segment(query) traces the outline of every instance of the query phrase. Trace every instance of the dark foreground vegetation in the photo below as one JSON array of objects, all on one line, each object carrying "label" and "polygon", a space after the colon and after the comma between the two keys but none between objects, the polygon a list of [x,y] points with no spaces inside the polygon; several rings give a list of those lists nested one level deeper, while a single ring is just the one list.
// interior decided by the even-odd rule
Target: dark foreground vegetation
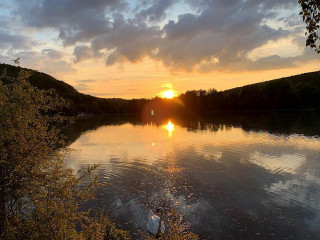
[{"label": "dark foreground vegetation", "polygon": [[[87,170],[75,173],[72,169],[66,168],[63,158],[69,153],[60,131],[61,125],[65,125],[70,119],[60,115],[61,111],[67,109],[68,102],[63,99],[54,91],[40,90],[30,84],[32,77],[25,71],[17,72],[15,76],[8,76],[6,71],[1,71],[0,76],[0,239],[6,240],[45,239],[81,239],[91,240],[103,239],[118,240],[132,239],[127,232],[119,229],[109,219],[102,209],[80,210],[80,206],[94,198],[96,189],[101,185],[93,173],[97,166],[88,166]],[[180,232],[179,227],[172,218],[168,232],[160,239],[197,239],[197,236],[191,233]],[[53,80],[55,84],[71,89],[67,84]]]},{"label": "dark foreground vegetation", "polygon": [[[99,98],[80,93],[71,86],[46,74],[31,70],[27,70],[31,73],[28,80],[32,85],[40,89],[47,90],[54,90],[56,94],[64,98],[68,104],[68,108],[63,108],[62,111],[69,115],[77,115],[81,113],[102,114],[115,114],[142,113],[143,116],[149,116],[152,109],[155,117],[174,112],[212,112],[237,111],[286,110],[309,109],[320,109],[320,71],[283,78],[218,92],[214,89],[208,90],[196,90],[188,91],[173,99],[162,99],[158,97],[151,99],[137,99],[127,100],[116,98]],[[0,73],[6,68],[6,74],[11,77],[17,77],[21,68],[14,66],[4,64],[0,64]]]},{"label": "dark foreground vegetation", "polygon": [[[108,233],[111,239],[129,239],[128,234],[124,231],[117,229],[104,213],[98,210],[84,211],[78,211],[79,205],[94,197],[95,188],[99,187],[92,173],[96,166],[88,167],[87,171],[75,173],[65,167],[63,160],[67,150],[56,126],[67,121],[57,114],[65,107],[65,102],[56,95],[51,92],[40,90],[32,86],[25,79],[29,77],[26,72],[21,72],[17,77],[12,78],[2,74],[0,84],[0,239],[102,239]],[[106,234],[106,225],[109,230]]]}]

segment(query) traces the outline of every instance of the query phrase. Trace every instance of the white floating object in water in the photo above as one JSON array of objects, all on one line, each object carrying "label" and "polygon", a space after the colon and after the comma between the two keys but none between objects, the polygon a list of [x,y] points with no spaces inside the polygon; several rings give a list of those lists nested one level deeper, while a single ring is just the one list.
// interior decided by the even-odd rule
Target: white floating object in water
[{"label": "white floating object in water", "polygon": [[[148,220],[147,229],[151,234],[156,235],[158,231],[159,225],[160,217],[152,212],[152,210],[150,210],[148,216]],[[164,223],[165,222],[161,221],[161,233],[163,233],[165,232],[165,228]]]}]

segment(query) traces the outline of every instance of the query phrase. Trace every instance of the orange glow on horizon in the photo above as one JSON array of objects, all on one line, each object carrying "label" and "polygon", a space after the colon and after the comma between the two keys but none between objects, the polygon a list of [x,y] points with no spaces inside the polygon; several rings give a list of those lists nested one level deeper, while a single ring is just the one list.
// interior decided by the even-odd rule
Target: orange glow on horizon
[{"label": "orange glow on horizon", "polygon": [[163,98],[171,99],[176,96],[175,95],[175,94],[173,90],[168,90],[164,92],[161,94],[162,99]]},{"label": "orange glow on horizon", "polygon": [[[174,95],[173,98],[189,90],[194,90],[203,89],[207,90],[213,88],[220,91],[251,84],[299,74],[319,70],[319,60],[299,65],[295,68],[265,70],[257,71],[232,71],[222,72],[223,71],[196,72],[198,71],[186,72],[180,69],[173,73],[163,66],[149,58],[145,58],[144,61],[125,65],[121,70],[118,65],[105,67],[105,61],[89,60],[74,64],[75,72],[56,74],[52,75],[76,87],[81,79],[90,79],[94,81],[86,83],[86,88],[82,90],[78,89],[80,92],[98,97],[131,99],[136,98],[146,98],[163,97],[162,94],[166,91],[173,91]],[[166,86],[161,86],[169,82],[173,84]],[[119,84],[120,79],[124,84]]]}]

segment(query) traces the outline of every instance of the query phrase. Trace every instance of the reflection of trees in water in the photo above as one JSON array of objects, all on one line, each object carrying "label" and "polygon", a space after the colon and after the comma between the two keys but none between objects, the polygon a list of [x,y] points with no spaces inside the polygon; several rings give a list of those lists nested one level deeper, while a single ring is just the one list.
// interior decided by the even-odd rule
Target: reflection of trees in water
[{"label": "reflection of trees in water", "polygon": [[95,130],[102,126],[111,125],[120,125],[128,123],[135,125],[141,125],[152,124],[159,126],[167,124],[170,119],[175,124],[187,129],[189,131],[197,131],[202,130],[217,131],[223,129],[227,129],[231,127],[240,127],[245,131],[254,131],[256,132],[265,131],[272,134],[282,134],[286,135],[293,134],[299,134],[307,136],[320,136],[320,111],[293,111],[291,112],[250,112],[244,113],[238,112],[234,112],[219,114],[193,115],[189,114],[177,114],[169,116],[146,117],[142,117],[139,115],[93,115],[88,117],[80,118],[72,125],[64,130],[68,142],[72,143],[81,136],[81,134],[89,130]]},{"label": "reflection of trees in water", "polygon": [[182,118],[177,117],[173,119],[173,122],[192,131],[203,130],[217,131],[220,129],[232,127],[240,127],[245,131],[253,131],[257,132],[261,131],[265,131],[272,134],[300,134],[310,136],[320,135],[320,112],[308,111],[293,111],[291,112],[249,112],[245,113],[241,112],[233,112],[221,114],[212,114],[200,115],[196,117],[185,116]]}]

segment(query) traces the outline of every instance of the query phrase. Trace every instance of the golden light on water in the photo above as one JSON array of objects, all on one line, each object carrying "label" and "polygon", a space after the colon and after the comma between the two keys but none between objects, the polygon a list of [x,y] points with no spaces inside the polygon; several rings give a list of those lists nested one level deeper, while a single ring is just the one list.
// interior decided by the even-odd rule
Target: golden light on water
[{"label": "golden light on water", "polygon": [[161,94],[162,99],[163,98],[171,99],[176,96],[175,95],[175,94],[173,90],[168,90],[164,92]]},{"label": "golden light on water", "polygon": [[169,137],[171,137],[173,132],[175,128],[174,124],[169,120],[169,122],[163,126],[165,127],[164,128],[168,131],[169,135]]}]

